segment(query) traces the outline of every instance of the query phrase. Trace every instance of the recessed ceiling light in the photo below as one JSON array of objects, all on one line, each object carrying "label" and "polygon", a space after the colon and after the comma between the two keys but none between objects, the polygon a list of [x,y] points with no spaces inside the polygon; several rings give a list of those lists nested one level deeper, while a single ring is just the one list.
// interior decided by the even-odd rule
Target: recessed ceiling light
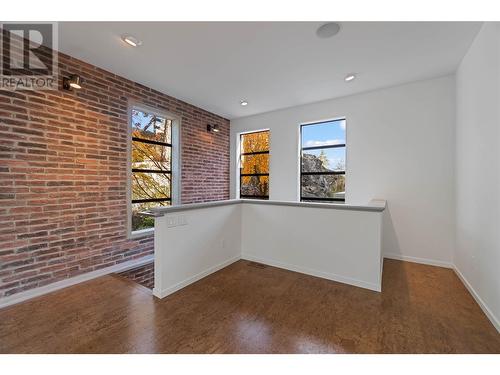
[{"label": "recessed ceiling light", "polygon": [[337,34],[340,30],[340,26],[338,23],[334,22],[330,22],[322,25],[317,29],[316,34],[318,37],[323,39],[332,37]]},{"label": "recessed ceiling light", "polygon": [[141,45],[142,43],[143,42],[133,36],[129,35],[124,35],[123,37],[122,35],[122,40],[129,45],[133,47],[137,47]]},{"label": "recessed ceiling light", "polygon": [[354,80],[356,78],[356,74],[355,73],[351,73],[347,75],[346,75],[344,79],[346,82],[350,82]]},{"label": "recessed ceiling light", "polygon": [[247,106],[248,104],[249,103],[245,100],[241,100],[240,103],[241,106]]}]

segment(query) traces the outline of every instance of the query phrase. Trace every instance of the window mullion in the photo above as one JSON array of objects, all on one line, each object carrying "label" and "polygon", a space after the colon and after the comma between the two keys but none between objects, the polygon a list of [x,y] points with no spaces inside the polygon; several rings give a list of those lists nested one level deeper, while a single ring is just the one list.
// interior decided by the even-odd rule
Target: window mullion
[{"label": "window mullion", "polygon": [[135,137],[132,137],[132,141],[137,142],[143,143],[152,144],[158,145],[166,147],[172,147],[172,144],[170,143],[153,140]]},{"label": "window mullion", "polygon": [[[269,185],[269,173],[255,173],[259,170],[269,170],[269,157],[263,159],[254,156],[263,155],[269,155],[269,131],[263,131],[241,134],[240,137],[240,150],[239,161],[240,165],[239,172],[239,180],[240,184],[239,193],[240,198],[269,199],[268,193]],[[253,168],[250,171],[246,166],[261,166],[259,169]],[[256,149],[260,151],[249,151],[245,150],[245,145],[252,150]],[[243,184],[246,177],[250,184],[245,185]],[[263,144],[253,143],[254,140],[263,142]],[[248,173],[244,173],[245,168],[247,168]],[[267,147],[267,150],[263,149]],[[263,165],[259,163],[265,163]],[[255,193],[260,192],[260,194]],[[266,194],[261,194],[265,192]]]},{"label": "window mullion", "polygon": [[[160,205],[170,205],[172,200],[172,182],[173,176],[172,168],[173,146],[171,142],[172,136],[172,122],[164,116],[134,108],[132,112],[131,124],[133,131],[130,141],[134,146],[132,148],[133,152],[130,156],[132,160],[131,175],[131,181],[132,197],[129,204],[132,204],[132,232],[152,227],[153,223],[149,218],[142,216],[138,213]],[[143,144],[154,145],[158,147],[147,146]],[[157,141],[157,137],[163,139]],[[167,140],[170,142],[162,142]]]},{"label": "window mullion", "polygon": [[[300,136],[301,142],[300,151],[300,200],[304,201],[345,202],[345,151],[332,151],[335,149],[346,149],[345,135],[345,119],[326,121],[301,125],[300,130]],[[333,170],[341,165],[337,161],[335,166],[329,167],[320,156],[324,155],[328,161],[335,160],[339,152],[344,167],[343,170]],[[304,147],[304,129],[308,127],[314,127],[319,126],[310,132],[307,141],[313,145]],[[327,183],[327,189],[319,188],[318,182],[320,177],[326,177],[331,176]],[[304,196],[305,192],[304,187],[304,181],[308,181],[309,194],[320,195],[311,197]],[[312,158],[313,163],[309,165],[308,172],[304,172],[305,155],[307,155],[310,162]],[[332,150],[329,154],[321,152],[319,155],[316,153],[306,151],[316,151],[318,150]],[[336,139],[345,141],[342,143],[332,141],[322,141],[325,140],[332,140]],[[340,126],[331,132],[330,126]],[[322,161],[319,169],[317,159]],[[308,180],[303,178],[309,176]],[[337,138],[342,136],[345,138]]]}]

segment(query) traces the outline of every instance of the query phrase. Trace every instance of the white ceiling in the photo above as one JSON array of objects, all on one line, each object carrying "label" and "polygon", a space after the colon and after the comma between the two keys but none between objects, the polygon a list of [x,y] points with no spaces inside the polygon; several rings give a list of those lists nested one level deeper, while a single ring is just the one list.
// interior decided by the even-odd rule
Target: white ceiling
[{"label": "white ceiling", "polygon": [[[340,33],[329,39],[320,39],[315,34],[320,22],[215,22],[211,23],[203,22],[64,22],[59,24],[59,49],[65,53],[230,119],[327,99],[447,74],[454,72],[482,23],[450,22],[342,22]],[[131,34],[143,41],[143,46],[131,48],[119,39],[122,34]],[[357,79],[349,84],[343,81],[344,76],[351,72],[359,73]],[[240,99],[246,99],[250,104],[244,108],[240,105]]]}]

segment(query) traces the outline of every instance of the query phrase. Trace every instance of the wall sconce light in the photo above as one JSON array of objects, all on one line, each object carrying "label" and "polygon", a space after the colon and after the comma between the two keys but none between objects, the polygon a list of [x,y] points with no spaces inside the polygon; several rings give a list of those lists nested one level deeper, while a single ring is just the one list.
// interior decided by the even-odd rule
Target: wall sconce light
[{"label": "wall sconce light", "polygon": [[71,75],[68,77],[63,79],[63,88],[66,90],[71,90],[72,88],[77,89],[81,89],[82,85],[84,81],[79,75]]},{"label": "wall sconce light", "polygon": [[220,131],[219,127],[220,126],[216,124],[212,125],[208,124],[207,127],[207,132],[216,133]]}]

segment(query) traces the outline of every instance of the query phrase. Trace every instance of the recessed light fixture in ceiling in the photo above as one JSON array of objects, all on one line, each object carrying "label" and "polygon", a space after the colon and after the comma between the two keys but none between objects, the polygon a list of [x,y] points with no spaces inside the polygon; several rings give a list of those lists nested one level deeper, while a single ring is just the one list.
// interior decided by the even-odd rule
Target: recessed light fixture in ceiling
[{"label": "recessed light fixture in ceiling", "polygon": [[248,104],[249,103],[245,100],[241,100],[240,103],[241,106],[247,106]]},{"label": "recessed light fixture in ceiling", "polygon": [[347,75],[346,75],[344,79],[346,82],[350,82],[354,80],[356,78],[356,74],[355,73],[351,73]]},{"label": "recessed light fixture in ceiling", "polygon": [[131,35],[123,35],[122,38],[123,41],[129,45],[133,47],[137,47],[141,45],[142,43],[142,41]]},{"label": "recessed light fixture in ceiling", "polygon": [[316,34],[318,37],[323,39],[332,37],[337,34],[340,30],[340,26],[338,23],[334,22],[329,22],[322,25],[317,29]]}]

